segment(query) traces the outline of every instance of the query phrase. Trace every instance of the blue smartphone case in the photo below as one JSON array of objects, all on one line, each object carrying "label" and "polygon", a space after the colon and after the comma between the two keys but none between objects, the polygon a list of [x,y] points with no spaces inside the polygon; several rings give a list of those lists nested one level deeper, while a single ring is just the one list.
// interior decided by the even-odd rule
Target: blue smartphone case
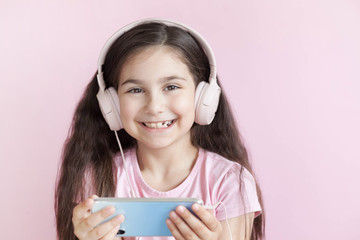
[{"label": "blue smartphone case", "polygon": [[92,210],[93,214],[107,206],[114,206],[116,210],[115,214],[104,220],[102,223],[107,221],[117,215],[122,214],[125,216],[125,220],[121,225],[119,230],[117,236],[172,236],[172,235],[165,222],[168,217],[169,219],[169,213],[174,210],[177,206],[181,205],[187,208],[192,212],[191,207],[195,202],[203,206],[203,201],[195,198],[96,198]]}]

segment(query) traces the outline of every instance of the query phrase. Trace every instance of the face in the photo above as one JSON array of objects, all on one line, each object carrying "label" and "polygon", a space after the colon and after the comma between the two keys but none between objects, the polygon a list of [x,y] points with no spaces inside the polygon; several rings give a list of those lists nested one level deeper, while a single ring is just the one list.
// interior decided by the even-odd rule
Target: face
[{"label": "face", "polygon": [[162,148],[171,146],[175,144],[190,144],[190,130],[193,124],[195,115],[195,85],[194,80],[187,66],[181,59],[179,53],[170,47],[164,46],[149,47],[136,53],[126,61],[121,70],[118,91],[120,106],[120,113],[123,126],[127,133],[136,139],[139,146],[145,146],[149,148]]}]

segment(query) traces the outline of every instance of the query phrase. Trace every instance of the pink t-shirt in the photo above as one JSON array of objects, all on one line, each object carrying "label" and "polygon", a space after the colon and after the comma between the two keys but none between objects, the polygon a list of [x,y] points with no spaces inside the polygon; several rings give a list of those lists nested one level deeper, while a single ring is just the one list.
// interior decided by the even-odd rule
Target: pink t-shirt
[{"label": "pink t-shirt", "polygon": [[[163,192],[154,189],[147,184],[142,177],[138,163],[135,148],[131,148],[124,153],[126,167],[128,172],[130,183],[137,197],[156,198],[197,198],[203,200],[205,206],[213,206],[221,201],[226,208],[227,218],[234,218],[250,212],[255,212],[255,217],[261,213],[261,208],[258,200],[254,178],[249,171],[244,168],[240,179],[241,165],[235,162],[229,160],[215,153],[210,152],[200,148],[196,162],[187,178],[179,185],[170,191]],[[118,168],[117,197],[131,197],[129,188],[126,181],[126,176],[120,154],[116,154],[115,159]],[[214,214],[218,220],[225,220],[226,216],[224,207],[221,203],[215,210]],[[142,238],[140,239],[175,239],[173,238]]]}]

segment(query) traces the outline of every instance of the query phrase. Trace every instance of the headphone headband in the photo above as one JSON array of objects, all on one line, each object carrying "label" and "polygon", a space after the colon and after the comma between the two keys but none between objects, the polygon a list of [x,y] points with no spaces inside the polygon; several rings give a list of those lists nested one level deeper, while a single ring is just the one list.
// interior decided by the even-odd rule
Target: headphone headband
[{"label": "headphone headband", "polygon": [[210,73],[209,80],[210,84],[214,84],[217,85],[216,80],[217,71],[216,68],[216,62],[213,51],[210,46],[207,42],[198,32],[191,28],[181,23],[172,20],[157,18],[148,18],[131,23],[120,29],[111,36],[107,41],[101,51],[98,61],[98,73],[97,75],[98,83],[101,89],[104,90],[106,86],[103,78],[102,65],[104,64],[106,56],[110,48],[115,41],[122,35],[129,30],[137,26],[145,23],[149,23],[153,22],[162,23],[168,26],[173,26],[178,27],[188,32],[199,42],[206,54],[209,62],[210,68]]}]

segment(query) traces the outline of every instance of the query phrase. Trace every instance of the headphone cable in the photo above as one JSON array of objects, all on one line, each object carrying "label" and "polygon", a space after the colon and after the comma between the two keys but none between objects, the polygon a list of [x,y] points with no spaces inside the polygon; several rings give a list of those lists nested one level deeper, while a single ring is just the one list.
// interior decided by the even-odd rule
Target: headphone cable
[{"label": "headphone cable", "polygon": [[136,196],[131,186],[127,170],[125,163],[125,159],[122,147],[118,136],[117,131],[114,131],[117,141],[121,154],[122,160],[124,167],[126,177],[127,185],[128,185],[130,190],[130,194],[132,198],[136,198]]}]

